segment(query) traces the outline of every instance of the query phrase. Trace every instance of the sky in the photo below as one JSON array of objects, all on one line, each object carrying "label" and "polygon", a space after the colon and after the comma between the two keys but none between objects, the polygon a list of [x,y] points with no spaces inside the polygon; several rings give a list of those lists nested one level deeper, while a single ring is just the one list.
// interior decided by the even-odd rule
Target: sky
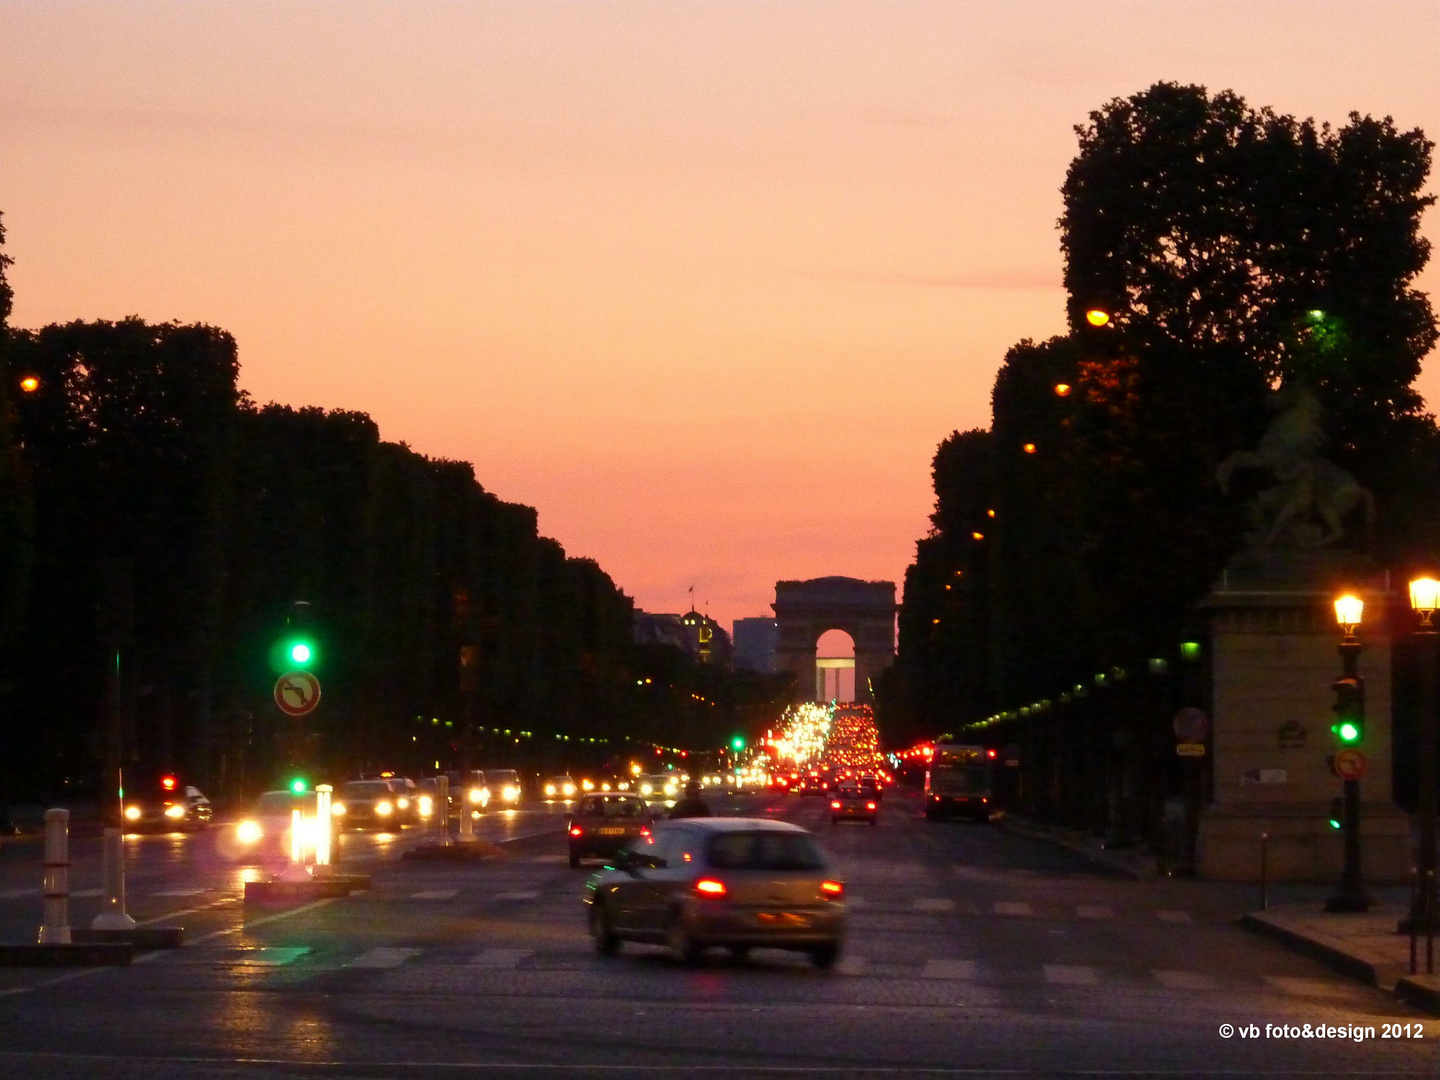
[{"label": "sky", "polygon": [[[1088,111],[1163,80],[1234,89],[1253,104],[1342,124],[1352,109],[1440,135],[1440,4],[1425,2],[1131,2],[754,0],[266,3],[0,2],[0,187],[18,326],[129,315],[222,325],[239,340],[242,385],[256,400],[367,411],[385,436],[431,456],[469,459],[488,491],[538,508],[542,532],[601,565],[647,611],[684,611],[690,594],[719,621],[769,613],[775,580],[838,574],[900,582],[933,507],[930,458],[949,432],[988,425],[991,381],[1008,345],[1064,331],[1059,188]],[[1440,405],[1440,368],[1432,356],[1419,388]],[[1430,268],[1419,285],[1434,295],[1440,272]],[[1424,231],[1436,240],[1440,216],[1430,210]]]}]

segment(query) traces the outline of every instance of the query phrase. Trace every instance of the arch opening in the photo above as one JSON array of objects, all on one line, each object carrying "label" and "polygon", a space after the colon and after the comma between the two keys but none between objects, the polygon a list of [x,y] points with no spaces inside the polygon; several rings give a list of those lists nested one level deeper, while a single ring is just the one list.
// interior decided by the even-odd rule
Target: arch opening
[{"label": "arch opening", "polygon": [[855,701],[855,642],[851,634],[842,629],[832,628],[821,634],[816,644],[816,667],[815,672],[816,700],[847,703]]}]

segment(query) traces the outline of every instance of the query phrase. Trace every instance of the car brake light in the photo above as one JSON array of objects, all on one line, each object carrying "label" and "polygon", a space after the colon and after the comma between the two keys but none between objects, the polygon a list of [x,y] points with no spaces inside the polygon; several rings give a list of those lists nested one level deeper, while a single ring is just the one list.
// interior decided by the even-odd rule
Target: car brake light
[{"label": "car brake light", "polygon": [[843,895],[844,889],[843,883],[831,880],[826,880],[821,882],[820,889],[821,893],[828,897],[838,897]]},{"label": "car brake light", "polygon": [[982,803],[988,803],[988,797],[982,797]]},{"label": "car brake light", "polygon": [[583,833],[583,829],[578,825],[576,826],[572,826],[570,830],[570,836],[580,837]]},{"label": "car brake light", "polygon": [[872,810],[876,810],[876,802],[867,802],[867,809]]},{"label": "car brake light", "polygon": [[841,809],[841,802],[837,800],[833,800],[831,803],[832,809]]},{"label": "car brake light", "polygon": [[724,883],[715,879],[703,878],[696,881],[694,887],[695,891],[703,896],[714,898],[725,897],[727,890]]},{"label": "car brake light", "polygon": [[640,835],[644,837],[650,837],[652,834],[650,827],[642,827],[640,831]]}]

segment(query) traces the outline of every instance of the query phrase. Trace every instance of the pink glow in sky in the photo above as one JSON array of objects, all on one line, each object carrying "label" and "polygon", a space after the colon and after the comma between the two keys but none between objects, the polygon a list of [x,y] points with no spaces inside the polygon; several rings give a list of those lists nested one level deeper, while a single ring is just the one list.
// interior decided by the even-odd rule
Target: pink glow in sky
[{"label": "pink glow in sky", "polygon": [[[0,3],[0,185],[19,325],[129,315],[224,325],[240,341],[243,386],[257,399],[368,411],[385,435],[431,455],[470,459],[487,489],[539,508],[542,531],[599,562],[647,610],[684,610],[689,585],[720,620],[768,612],[775,580],[836,574],[900,580],[931,510],[930,456],[949,431],[987,424],[992,376],[1009,344],[1063,329],[1058,189],[1088,110],[1162,79],[1235,89],[1254,104],[1341,123],[1352,108],[1440,134],[1440,4],[1425,2],[848,2],[833,0],[517,3],[72,3]],[[1420,386],[1436,402],[1440,376],[1432,364]]]}]

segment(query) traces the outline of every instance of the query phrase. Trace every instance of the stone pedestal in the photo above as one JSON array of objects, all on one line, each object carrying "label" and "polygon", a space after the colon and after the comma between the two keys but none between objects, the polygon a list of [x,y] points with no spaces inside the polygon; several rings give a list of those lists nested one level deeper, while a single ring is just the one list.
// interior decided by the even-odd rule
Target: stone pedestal
[{"label": "stone pedestal", "polygon": [[[1219,880],[1259,880],[1261,835],[1268,834],[1267,863],[1271,881],[1338,882],[1343,864],[1343,834],[1329,825],[1332,801],[1342,794],[1342,782],[1331,773],[1328,758],[1336,752],[1332,682],[1342,674],[1337,648],[1342,637],[1333,617],[1334,582],[1319,574],[1292,574],[1287,581],[1268,574],[1233,586],[1228,576],[1201,606],[1209,617],[1213,696],[1212,765],[1213,799],[1200,813],[1196,855],[1199,876]],[[1366,601],[1359,672],[1366,682],[1366,733],[1362,749],[1369,765],[1362,783],[1362,860],[1367,884],[1406,882],[1411,864],[1408,816],[1392,804],[1391,652],[1385,610],[1392,599],[1381,580],[1371,580],[1372,588],[1354,590]]]}]

